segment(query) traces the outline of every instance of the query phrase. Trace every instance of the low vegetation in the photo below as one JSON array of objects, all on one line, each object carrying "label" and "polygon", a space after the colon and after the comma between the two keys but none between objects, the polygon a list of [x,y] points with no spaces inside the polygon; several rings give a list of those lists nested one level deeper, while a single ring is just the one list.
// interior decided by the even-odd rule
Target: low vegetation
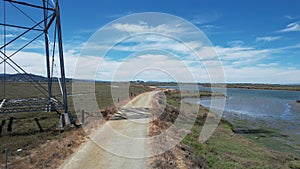
[{"label": "low vegetation", "polygon": [[288,85],[274,84],[262,84],[244,83],[237,83],[219,84],[210,84],[204,83],[206,84],[199,84],[208,87],[222,87],[226,86],[228,88],[239,88],[252,89],[256,89],[273,90],[287,90],[296,91],[300,91],[300,85],[298,84],[293,85],[293,84]]},{"label": "low vegetation", "polygon": [[[275,150],[270,147],[265,147],[264,145],[258,144],[254,141],[246,138],[239,134],[235,134],[233,131],[233,126],[225,120],[221,120],[220,124],[208,141],[203,144],[199,142],[199,136],[207,115],[208,110],[205,108],[200,106],[196,121],[190,133],[183,139],[181,143],[169,151],[161,155],[152,158],[150,163],[152,168],[181,168],[178,162],[178,158],[174,157],[171,163],[172,156],[180,154],[185,156],[185,164],[190,168],[236,168],[300,168],[300,160],[294,154]],[[177,116],[178,116],[180,103],[178,101],[178,92],[171,92],[166,93],[167,101],[167,105],[164,112],[158,120],[152,122],[152,135],[159,129],[164,130],[169,127]]]},{"label": "low vegetation", "polygon": [[[86,134],[81,128],[77,128],[73,126],[68,126],[64,128],[59,128],[59,121],[60,115],[55,112],[19,112],[21,113],[5,114],[0,114],[0,154],[1,152],[0,159],[1,167],[4,167],[5,155],[7,149],[8,164],[9,168],[30,168],[56,168],[61,164],[62,160],[71,155],[78,146],[86,140]],[[109,118],[116,110],[111,97],[110,87],[110,83],[101,82],[95,84],[96,92],[96,96],[99,107],[99,111],[105,118]],[[33,87],[32,83],[26,82],[8,82],[6,98],[38,98],[45,97],[37,88]],[[151,90],[146,86],[138,84],[132,84],[129,88],[129,95],[135,96],[136,95]],[[79,124],[75,114],[71,97],[69,97],[69,109],[71,113],[76,120],[76,123]],[[58,84],[54,82],[53,90],[54,96],[60,97],[60,93]],[[71,87],[71,83],[67,83],[68,93],[72,92]],[[120,103],[124,97],[120,96]],[[46,87],[46,82],[41,84]]]},{"label": "low vegetation", "polygon": [[[266,146],[266,144],[258,144],[253,138],[247,139],[241,135],[233,132],[233,126],[224,120],[220,122],[219,126],[212,136],[206,143],[202,144],[198,141],[199,135],[206,118],[208,110],[204,107],[200,107],[195,123],[190,133],[177,145],[171,150],[150,159],[148,164],[153,168],[257,168],[300,168],[300,161],[294,154],[282,151],[275,150],[272,146]],[[71,126],[65,127],[63,130],[58,127],[59,119],[59,115],[54,112],[49,113],[45,112],[26,112],[28,113],[0,114],[0,125],[1,129],[0,140],[0,150],[1,154],[0,159],[1,167],[4,167],[4,155],[7,148],[8,156],[8,164],[9,168],[44,168],[55,168],[59,167],[63,160],[72,154],[87,138],[86,134],[82,129]],[[200,96],[194,93],[185,92],[182,96],[176,91],[170,91],[158,96],[158,104],[163,106],[157,108],[164,110],[162,114],[153,116],[159,116],[156,120],[152,121],[149,133],[150,136],[156,135],[168,128],[178,116],[181,98],[192,97],[199,97],[222,96],[221,94],[217,93],[200,92]],[[96,96],[100,111],[105,118],[109,118],[116,110],[112,101],[110,89],[110,83],[96,83]],[[28,83],[22,82],[8,82],[12,84],[7,88],[8,98],[22,98],[43,97],[36,89],[32,89]],[[134,96],[140,93],[151,90],[145,84],[132,84],[129,89],[129,95]],[[69,98],[70,111],[75,118],[72,100]],[[59,88],[54,86],[54,92],[57,97],[60,95]],[[71,84],[68,82],[68,93],[71,93]],[[120,94],[120,102],[127,97]],[[27,90],[20,91],[22,88]],[[43,86],[47,86],[44,82]],[[272,143],[274,147],[276,143]]]}]

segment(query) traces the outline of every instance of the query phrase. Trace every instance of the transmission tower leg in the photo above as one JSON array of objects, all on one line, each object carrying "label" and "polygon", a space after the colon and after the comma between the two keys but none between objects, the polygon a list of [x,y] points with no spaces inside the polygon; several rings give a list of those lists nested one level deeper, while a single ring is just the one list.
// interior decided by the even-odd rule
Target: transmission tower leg
[{"label": "transmission tower leg", "polygon": [[44,14],[44,35],[45,41],[46,59],[47,74],[48,86],[48,99],[46,107],[46,111],[49,112],[51,112],[53,108],[53,106],[51,102],[52,92],[52,82],[50,68],[50,62],[49,45],[48,33],[47,26],[47,18],[48,13],[46,7],[46,0],[43,0]]},{"label": "transmission tower leg", "polygon": [[66,83],[65,73],[64,64],[63,50],[62,39],[62,35],[60,18],[60,14],[58,0],[56,0],[56,22],[58,37],[59,56],[60,63],[61,79],[62,90],[64,107],[64,113],[62,114],[61,121],[63,126],[69,123],[75,124],[71,114],[69,113],[68,108],[67,94]]}]

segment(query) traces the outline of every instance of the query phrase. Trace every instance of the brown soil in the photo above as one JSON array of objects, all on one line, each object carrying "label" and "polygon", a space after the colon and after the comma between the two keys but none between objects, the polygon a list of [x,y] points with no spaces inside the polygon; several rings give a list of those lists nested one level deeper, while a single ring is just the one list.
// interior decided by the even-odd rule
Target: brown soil
[{"label": "brown soil", "polygon": [[39,145],[41,146],[31,151],[29,156],[21,157],[14,157],[13,163],[9,164],[9,168],[20,169],[29,168],[27,169],[46,168],[58,168],[63,161],[65,159],[75,151],[82,143],[86,141],[87,138],[84,131],[80,128],[79,129],[75,129],[69,128],[70,131],[62,133],[61,138],[61,139],[52,140],[48,140],[45,144]]},{"label": "brown soil", "polygon": [[[12,157],[9,161],[14,161],[8,164],[9,168],[20,169],[29,168],[27,169],[46,168],[58,168],[64,161],[66,159],[70,156],[77,150],[78,150],[80,146],[88,140],[88,136],[87,133],[91,133],[97,128],[101,125],[100,122],[98,126],[95,125],[90,127],[92,131],[84,131],[81,127],[77,128],[73,126],[69,126],[65,127],[58,139],[51,140],[47,140],[46,143],[42,144],[38,147],[30,151],[29,155],[23,157],[19,156]],[[106,120],[115,113],[116,109],[114,107],[110,107],[100,111]],[[97,124],[95,123],[89,123],[92,124]]]},{"label": "brown soil", "polygon": [[[181,143],[179,143],[174,147],[168,151],[167,151],[162,154],[151,157],[148,160],[148,168],[163,169],[171,168],[178,169],[199,168],[203,168],[208,163],[204,160],[195,159],[193,149],[190,147]],[[152,108],[150,112],[150,117],[154,118],[149,124],[148,133],[149,137],[152,137],[158,135],[170,127],[176,118],[179,112],[178,110],[163,103],[164,93],[161,92],[156,95],[156,99],[153,99]],[[155,149],[159,149],[161,143],[165,143],[165,140],[157,140],[150,145]],[[165,138],[160,138],[163,139]]]}]

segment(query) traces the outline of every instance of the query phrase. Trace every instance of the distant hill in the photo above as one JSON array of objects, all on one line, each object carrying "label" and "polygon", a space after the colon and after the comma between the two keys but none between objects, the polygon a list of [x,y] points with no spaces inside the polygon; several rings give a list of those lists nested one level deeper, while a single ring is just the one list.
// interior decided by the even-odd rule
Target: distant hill
[{"label": "distant hill", "polygon": [[[32,74],[30,74],[30,76],[26,74],[5,74],[5,77],[4,74],[0,74],[0,81],[3,81],[5,78],[5,81],[10,82],[31,82],[35,81],[42,82],[47,82],[47,78],[43,76]],[[59,80],[55,77],[54,79],[53,77],[53,81],[57,81]],[[72,80],[68,78],[65,80],[70,81]]]},{"label": "distant hill", "polygon": [[[26,74],[5,74],[5,75],[4,77],[4,74],[0,74],[0,80],[3,81],[5,77],[5,79],[5,81],[10,82],[30,82],[37,81],[41,82],[45,81],[46,83],[47,79],[47,78],[42,76],[31,74],[30,75],[30,76]],[[32,78],[29,77],[31,76]]]}]

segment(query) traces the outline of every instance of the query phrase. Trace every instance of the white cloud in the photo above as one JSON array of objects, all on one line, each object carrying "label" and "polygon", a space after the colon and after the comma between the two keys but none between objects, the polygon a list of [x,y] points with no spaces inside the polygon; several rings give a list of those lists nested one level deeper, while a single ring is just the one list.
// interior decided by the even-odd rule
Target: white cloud
[{"label": "white cloud", "polygon": [[[79,65],[78,70],[91,75],[88,77],[94,77],[99,80],[127,80],[136,78],[144,80],[179,81],[191,81],[193,75],[197,81],[204,82],[209,82],[210,77],[203,65],[204,64],[210,69],[210,73],[213,73],[215,77],[222,75],[219,68],[219,63],[213,59],[201,63],[193,64],[194,62],[164,55],[156,54],[146,54],[135,57],[129,58],[122,61],[110,60],[112,59],[92,56],[86,57],[82,57],[78,64]],[[220,54],[221,59],[224,60],[237,59],[233,62],[223,62],[224,73],[225,73],[227,82],[248,82],[271,83],[297,83],[300,81],[300,77],[294,75],[300,74],[300,70],[293,68],[283,67],[275,63],[264,63],[248,64],[240,63],[247,59],[256,59],[259,53],[265,53],[267,56],[267,51],[263,50],[262,51],[251,48],[234,47],[230,48],[217,47],[217,50]],[[43,54],[28,52],[22,52],[15,56],[14,60],[30,73],[33,73],[45,76],[45,59]],[[77,55],[71,51],[65,52],[65,65],[68,78],[69,77],[73,77],[73,73],[77,62]],[[12,69],[8,69],[9,73],[15,73]],[[56,60],[57,66],[57,70],[59,65],[58,60]],[[247,65],[240,68],[241,64]],[[245,58],[240,58],[237,56],[242,56]],[[211,50],[209,47],[205,50]],[[237,68],[235,64],[240,65]],[[114,76],[117,70],[117,76]]]},{"label": "white cloud", "polygon": [[[15,55],[11,58],[14,62],[20,66],[28,73],[36,74],[39,75],[46,76],[46,61],[45,54],[43,53],[20,51]],[[77,55],[75,55],[70,51],[68,51],[64,53],[65,58],[64,56],[66,75],[68,77],[73,77],[74,70],[76,63],[77,59]],[[18,72],[12,68],[9,64],[13,65],[20,73],[24,73],[22,71],[15,66],[12,62],[8,60],[6,65],[7,71],[6,73],[11,74],[19,73]],[[57,55],[56,54],[55,61],[54,72],[54,76],[60,76],[59,71],[60,70],[59,65],[59,60]],[[2,74],[4,64],[2,64],[4,63],[0,64],[0,71]],[[14,51],[9,50],[5,52],[8,54],[6,55],[11,55]]]},{"label": "white cloud", "polygon": [[120,23],[118,23],[112,24],[112,28],[113,28],[120,31],[132,33],[143,33],[152,32],[169,33],[176,33],[182,32],[182,30],[178,28],[173,27],[169,27],[171,26],[166,24],[162,24],[155,26],[150,26],[146,23],[141,21],[139,24]]},{"label": "white cloud", "polygon": [[300,31],[300,26],[299,22],[293,22],[295,23],[291,23],[286,26],[287,27],[278,31],[279,32],[291,32]]},{"label": "white cloud", "polygon": [[285,15],[284,17],[291,20],[295,18],[289,15]]},{"label": "white cloud", "polygon": [[[8,38],[13,38],[17,36],[16,34],[6,34],[5,37]],[[0,34],[0,37],[3,38],[4,38],[4,35],[2,34]]]},{"label": "white cloud", "polygon": [[[45,75],[45,68],[46,70],[45,61],[45,56],[42,54],[34,52],[26,52],[22,51],[13,56],[11,59],[19,65],[29,73],[32,73],[40,75]],[[15,67],[16,67],[12,62],[8,61],[6,62],[10,63],[6,65],[7,69],[7,73],[11,74],[14,73],[18,73],[10,66],[8,65],[10,64],[12,65]],[[14,51],[7,50],[7,55],[11,55]],[[0,64],[1,70],[2,72],[4,64]],[[18,70],[22,73],[23,73],[19,68]]]},{"label": "white cloud", "polygon": [[213,22],[219,19],[222,15],[220,12],[216,11],[212,11],[210,12],[199,14],[195,16],[194,17],[191,22],[195,24],[204,24]]},{"label": "white cloud", "polygon": [[[95,57],[91,56],[85,57],[80,57],[77,61],[78,63],[76,68],[78,73],[75,78],[91,79],[95,78],[99,80],[118,81],[129,81],[138,78],[142,80],[147,80],[176,81],[182,81],[195,82],[193,79],[193,72],[190,68],[188,61],[180,60],[179,58],[173,57],[168,56],[160,54],[146,54],[133,57],[129,57],[119,61],[114,60],[107,58]],[[75,70],[75,64],[72,64]]]},{"label": "white cloud", "polygon": [[126,81],[133,79],[136,74],[140,72],[144,72],[156,70],[156,72],[162,72],[160,73],[152,74],[148,74],[148,77],[143,77],[145,81],[146,80],[155,80],[157,79],[162,80],[165,75],[169,76],[168,80],[173,79],[170,77],[172,77],[178,81],[191,81],[192,83],[193,76],[191,76],[192,72],[189,71],[189,68],[187,64],[183,61],[178,58],[166,56],[167,55],[155,54],[146,54],[136,57],[132,58],[128,58],[124,60],[120,63],[116,73],[114,77],[115,80],[128,80]]},{"label": "white cloud", "polygon": [[[149,35],[142,35],[140,36],[136,36],[131,39],[127,39],[127,40],[114,46],[113,50],[126,51],[132,52],[136,51],[140,51],[152,49],[166,51],[166,50],[170,50],[174,52],[189,53],[194,49],[200,48],[202,45],[200,42],[196,41],[185,42],[177,41],[177,40],[166,37],[154,35],[153,36]],[[126,43],[133,43],[136,45],[129,45]]]},{"label": "white cloud", "polygon": [[207,25],[201,25],[201,28],[207,29],[218,28],[218,27],[214,25],[209,24]]},{"label": "white cloud", "polygon": [[257,66],[262,67],[273,67],[278,66],[278,63],[269,63],[265,64],[261,63],[263,64],[257,64]]},{"label": "white cloud", "polygon": [[290,20],[298,19],[300,17],[298,16],[285,15],[284,17]]},{"label": "white cloud", "polygon": [[[118,61],[108,58],[104,58],[99,66],[97,77],[100,80],[112,80],[114,73],[118,70],[118,75],[114,80],[131,80],[136,74],[140,80],[142,76],[144,80],[151,80],[172,81],[171,75],[176,75],[176,80],[183,81],[190,79],[186,77],[186,73],[184,73],[187,69],[190,70],[195,77],[197,81],[204,82],[209,82],[210,78],[211,78],[205,69],[205,66],[210,69],[209,72],[213,74],[217,78],[222,74],[215,51],[217,52],[223,64],[224,72],[225,73],[227,82],[248,82],[271,83],[292,83],[299,82],[300,78],[294,75],[300,73],[299,69],[280,66],[278,63],[271,62],[261,63],[261,60],[267,57],[271,57],[274,52],[283,52],[288,49],[299,47],[298,45],[274,49],[258,49],[251,47],[244,47],[240,46],[230,47],[226,47],[216,46],[215,48],[209,47],[201,47],[198,53],[202,57],[202,62],[197,62],[194,60],[188,60],[185,58],[170,57],[162,54],[145,54],[123,60]],[[87,62],[95,62],[96,57],[85,58]],[[96,70],[88,70],[94,66],[85,66],[80,70],[84,69],[91,72]],[[70,62],[70,66],[75,64]],[[148,67],[150,69],[144,69]],[[72,57],[69,58],[71,61]]]},{"label": "white cloud", "polygon": [[76,33],[78,37],[82,36],[82,34],[91,34],[97,31],[97,29],[95,28],[87,28],[83,29],[78,29],[74,31],[75,35]]},{"label": "white cloud", "polygon": [[216,46],[215,49],[218,54],[219,54],[220,58],[224,64],[226,64],[238,66],[242,66],[252,64],[269,56],[273,51],[269,49],[257,49],[250,47],[242,47],[238,46],[232,47],[227,47]]},{"label": "white cloud", "polygon": [[[105,59],[100,66],[97,76],[97,78],[104,80],[111,80],[118,67],[119,66],[117,75],[114,80],[128,80],[132,79],[137,75],[140,80],[150,80],[173,81],[175,79],[179,81],[190,81],[190,78],[186,78],[190,70],[198,82],[209,82],[211,78],[220,79],[223,73],[220,70],[220,66],[217,60],[209,60],[196,64],[190,64],[190,62],[185,60],[181,60],[163,55],[146,54],[133,58],[129,58],[124,61],[117,61]],[[299,82],[300,78],[293,75],[300,73],[300,70],[296,69],[291,69],[281,66],[276,63],[268,63],[248,64],[239,63],[246,59],[241,59],[233,63],[229,64],[225,63],[223,66],[227,82],[248,82],[271,83],[290,83]],[[251,58],[259,58],[254,54],[266,51],[255,51],[255,49],[247,48],[240,48],[228,49],[227,47],[226,51],[234,51],[240,53],[244,50],[246,56],[249,49],[253,50],[254,56],[247,56],[251,61]],[[205,68],[208,68],[212,76],[210,76]],[[223,53],[223,56],[229,54]],[[241,67],[242,64],[246,66]]]},{"label": "white cloud", "polygon": [[300,43],[298,44],[287,46],[282,47],[275,49],[272,50],[277,50],[281,51],[291,49],[300,49]]},{"label": "white cloud", "polygon": [[[7,50],[17,50],[24,46],[28,43],[35,38],[37,37],[35,36],[34,38],[33,36],[31,37],[22,36],[8,45],[6,47]],[[43,49],[44,51],[44,46],[45,44],[43,40],[40,39],[45,37],[41,36],[40,37],[36,39],[25,47],[25,50],[35,49]],[[7,34],[6,37],[6,41],[7,43],[12,40],[18,36],[17,34]],[[0,35],[0,38],[3,38],[3,35]]]},{"label": "white cloud", "polygon": [[243,41],[239,40],[233,40],[235,41],[230,41],[229,40],[228,45],[233,46],[241,46],[245,43]]},{"label": "white cloud", "polygon": [[[7,33],[11,32],[12,33],[19,33],[24,32],[24,29],[17,28],[13,27],[5,27]],[[3,31],[4,29],[4,28],[2,25],[0,28],[0,31]]]},{"label": "white cloud", "polygon": [[122,17],[136,13],[132,11],[128,11],[126,12],[117,14],[113,14],[107,17],[111,18],[115,18],[114,19]]},{"label": "white cloud", "polygon": [[282,67],[256,67],[252,66],[248,67],[236,68],[226,66],[224,69],[225,71],[227,82],[240,82],[249,83],[247,82],[254,83],[252,82],[261,83],[278,83],[282,84],[293,83],[299,83],[300,81],[300,77],[298,76],[294,76],[300,73],[300,70],[296,69],[289,69]]},{"label": "white cloud", "polygon": [[279,36],[266,36],[262,37],[257,37],[256,40],[257,41],[269,42],[281,39],[283,37]]},{"label": "white cloud", "polygon": [[218,56],[216,52],[215,48],[211,47],[203,47],[198,51],[197,52],[198,54],[202,60],[212,60],[217,58]]}]

